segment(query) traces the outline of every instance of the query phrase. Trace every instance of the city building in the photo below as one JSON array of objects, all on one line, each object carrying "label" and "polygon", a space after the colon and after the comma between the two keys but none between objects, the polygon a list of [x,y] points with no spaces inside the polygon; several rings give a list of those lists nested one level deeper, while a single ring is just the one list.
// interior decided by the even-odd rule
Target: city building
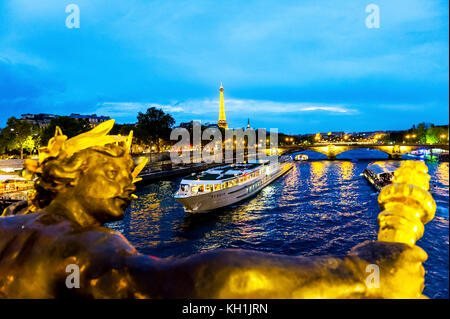
[{"label": "city building", "polygon": [[219,124],[215,123],[206,122],[204,125],[205,127],[210,128],[216,128],[219,126],[217,125]]},{"label": "city building", "polygon": [[[188,129],[193,127],[194,120],[189,122],[181,122],[177,128],[184,128]],[[213,123],[209,122],[201,123],[201,121],[199,121],[202,127],[211,128],[217,128],[218,126],[218,124],[217,123]]]},{"label": "city building", "polygon": [[[32,114],[29,113],[21,115],[21,119],[28,121],[40,127],[47,127],[52,119],[60,117],[60,115],[42,113],[36,114]],[[87,119],[91,126],[94,127],[103,122],[111,118],[107,116],[97,116],[96,114],[88,115],[84,115],[72,113],[69,117],[77,119]]]},{"label": "city building", "polygon": [[192,127],[193,123],[193,121],[189,121],[191,122],[181,122],[179,126],[177,127],[182,128],[186,128],[186,129],[190,127]]},{"label": "city building", "polygon": [[58,115],[41,113],[37,114],[31,114],[27,113],[29,114],[22,114],[21,116],[21,120],[25,120],[29,122],[40,127],[45,127],[49,125],[50,121],[54,118],[56,118],[60,116]]},{"label": "city building", "polygon": [[69,117],[77,119],[87,119],[92,127],[94,127],[101,123],[110,119],[110,117],[108,116],[97,116],[96,114],[88,115],[84,115],[72,113],[72,114],[69,115]]}]

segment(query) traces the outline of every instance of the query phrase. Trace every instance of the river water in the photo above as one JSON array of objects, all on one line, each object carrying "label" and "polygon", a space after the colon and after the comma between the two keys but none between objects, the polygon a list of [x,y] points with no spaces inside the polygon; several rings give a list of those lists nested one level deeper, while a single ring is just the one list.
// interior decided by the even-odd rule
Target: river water
[{"label": "river water", "polygon": [[[377,194],[361,175],[363,171],[373,159],[387,160],[387,154],[374,150],[354,150],[339,155],[336,161],[321,160],[324,156],[317,153],[305,151],[311,161],[297,162],[291,171],[265,188],[256,196],[241,203],[215,212],[192,214],[186,213],[181,204],[172,199],[181,179],[162,181],[142,187],[135,193],[140,197],[132,201],[122,221],[106,225],[119,231],[141,252],[159,257],[184,256],[219,248],[241,248],[281,254],[310,256],[323,255],[344,255],[355,245],[367,240],[377,240],[377,217],[380,211],[377,204]],[[431,298],[449,298],[449,164],[435,161],[426,161],[431,176],[432,193],[437,205],[436,217],[425,226],[425,236],[416,243],[427,252],[429,258],[424,265],[426,270],[424,294]]]}]

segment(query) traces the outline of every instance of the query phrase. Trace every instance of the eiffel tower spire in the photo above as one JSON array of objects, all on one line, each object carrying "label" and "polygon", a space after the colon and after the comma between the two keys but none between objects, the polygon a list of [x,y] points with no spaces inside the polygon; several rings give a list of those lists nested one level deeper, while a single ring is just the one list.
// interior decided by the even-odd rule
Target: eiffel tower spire
[{"label": "eiffel tower spire", "polygon": [[226,120],[224,104],[223,91],[224,90],[222,84],[222,82],[219,91],[220,89],[220,106],[219,117],[218,126],[223,128],[227,129],[228,127]]}]

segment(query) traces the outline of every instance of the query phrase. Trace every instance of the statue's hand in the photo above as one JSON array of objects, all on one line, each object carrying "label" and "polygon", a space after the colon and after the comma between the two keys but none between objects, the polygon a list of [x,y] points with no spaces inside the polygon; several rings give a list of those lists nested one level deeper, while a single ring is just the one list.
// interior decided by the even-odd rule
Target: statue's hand
[{"label": "statue's hand", "polygon": [[367,267],[366,271],[368,276],[366,284],[368,293],[375,298],[423,298],[422,292],[424,287],[424,277],[425,271],[422,264],[428,257],[424,250],[417,246],[411,246],[406,244],[378,241],[368,241],[356,246],[350,251],[348,255],[353,257],[357,257],[369,265],[376,265],[379,270],[379,288],[376,287],[376,277],[373,281],[376,267]]}]

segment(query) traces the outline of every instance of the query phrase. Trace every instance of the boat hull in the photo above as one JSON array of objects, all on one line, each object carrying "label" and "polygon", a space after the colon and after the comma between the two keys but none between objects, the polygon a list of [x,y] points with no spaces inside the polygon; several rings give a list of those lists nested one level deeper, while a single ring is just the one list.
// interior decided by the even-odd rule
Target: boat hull
[{"label": "boat hull", "polygon": [[379,192],[381,190],[382,186],[381,186],[368,174],[366,170],[363,173],[363,175],[372,187],[374,188]]}]

